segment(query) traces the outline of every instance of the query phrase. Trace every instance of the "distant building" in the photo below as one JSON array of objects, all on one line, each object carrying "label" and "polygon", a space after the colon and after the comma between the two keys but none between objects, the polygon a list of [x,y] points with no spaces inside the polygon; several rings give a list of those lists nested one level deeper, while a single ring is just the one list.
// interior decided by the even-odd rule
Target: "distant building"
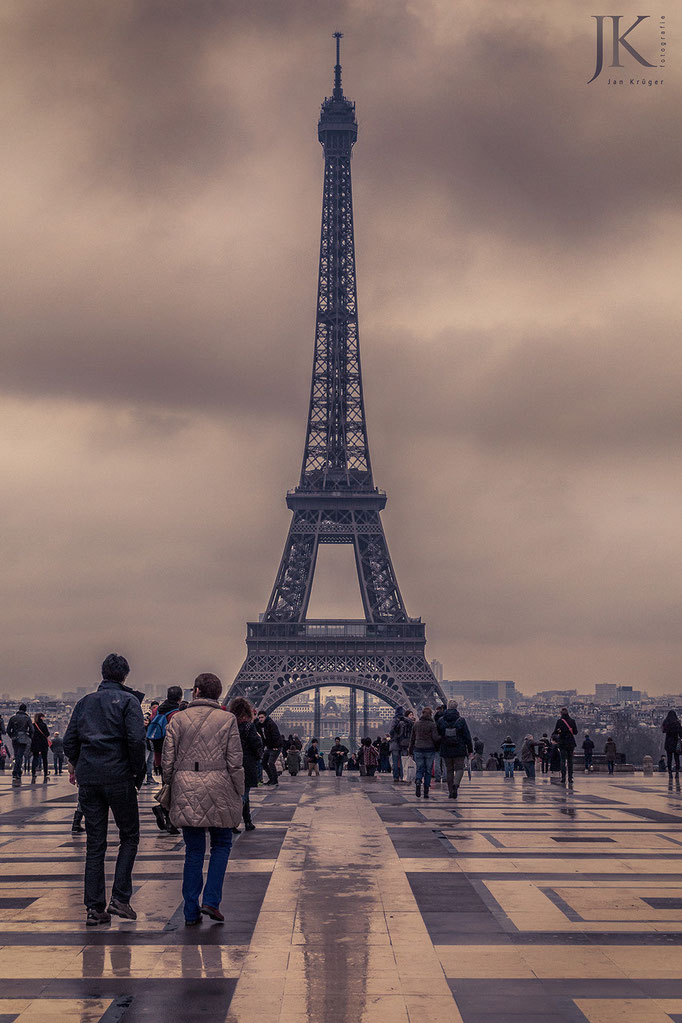
[{"label": "distant building", "polygon": [[606,683],[606,684],[595,684],[595,702],[604,704],[627,703],[638,703],[647,698],[647,694],[639,690],[635,690],[632,686]]},{"label": "distant building", "polygon": [[438,682],[442,684],[443,680],[443,665],[438,659],[433,659],[430,663],[430,667],[434,674]]},{"label": "distant building", "polygon": [[450,699],[456,699],[482,701],[514,701],[518,695],[516,691],[514,681],[482,680],[443,680],[441,684],[446,696]]},{"label": "distant building", "polygon": [[535,700],[541,702],[564,703],[569,703],[577,700],[578,696],[576,689],[564,690],[550,690],[539,692],[535,695]]}]

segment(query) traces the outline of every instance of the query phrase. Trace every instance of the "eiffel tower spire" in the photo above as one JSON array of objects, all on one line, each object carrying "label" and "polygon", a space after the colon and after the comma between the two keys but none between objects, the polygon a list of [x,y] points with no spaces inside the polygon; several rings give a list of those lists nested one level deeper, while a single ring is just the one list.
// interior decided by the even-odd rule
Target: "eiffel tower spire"
[{"label": "eiffel tower spire", "polygon": [[[317,134],[324,151],[324,179],[313,371],[305,443],[299,485],[287,494],[287,506],[294,513],[268,606],[260,621],[247,624],[248,654],[229,695],[244,695],[268,711],[293,695],[322,684],[343,685],[372,692],[394,705],[413,706],[445,698],[424,656],[425,627],[421,620],[408,617],[389,554],[380,516],[387,496],[374,485],[368,444],[360,362],[351,174],[351,155],[358,131],[354,103],[345,97],[341,83],[340,32],[335,32],[336,58],[333,93],[322,102]],[[365,617],[355,621],[311,621],[306,618],[320,543],[352,545]]]}]

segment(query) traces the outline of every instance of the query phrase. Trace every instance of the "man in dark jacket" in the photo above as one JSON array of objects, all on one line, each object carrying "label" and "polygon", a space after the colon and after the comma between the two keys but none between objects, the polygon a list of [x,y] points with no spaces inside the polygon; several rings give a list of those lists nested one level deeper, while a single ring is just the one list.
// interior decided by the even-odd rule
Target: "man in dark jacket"
[{"label": "man in dark jacket", "polygon": [[27,713],[26,704],[22,703],[19,707],[17,713],[10,718],[7,728],[7,734],[12,741],[14,758],[12,785],[16,787],[21,786],[22,766],[27,750],[30,750],[34,727]]},{"label": "man in dark jacket", "polygon": [[277,725],[272,718],[263,711],[259,711],[255,724],[263,741],[265,749],[263,765],[269,779],[266,785],[277,786],[278,780],[276,762],[282,743],[281,736]]},{"label": "man in dark jacket", "polygon": [[[85,817],[87,835],[84,894],[87,927],[110,922],[112,913],[127,919],[137,919],[130,903],[132,892],[132,870],[139,843],[139,821],[137,792],[145,777],[146,747],[144,722],[140,703],[143,696],[123,684],[130,670],[127,660],[118,654],[110,654],[102,663],[102,681],[96,692],[88,694],[76,704],[64,737],[65,754],[73,767],[79,787],[79,802]],[[110,809],[119,832],[120,841],[110,902],[107,911],[106,902],[104,861],[107,845],[107,829]]]},{"label": "man in dark jacket", "polygon": [[334,769],[337,777],[342,776],[343,770],[343,766],[350,750],[342,744],[339,736],[337,736],[333,745],[330,750],[331,765]]},{"label": "man in dark jacket", "polygon": [[575,720],[570,716],[567,708],[561,708],[561,715],[556,724],[553,736],[558,744],[561,762],[561,779],[563,784],[573,785],[573,771],[574,753],[576,746],[575,736],[577,732],[577,726]]},{"label": "man in dark jacket", "polygon": [[584,769],[586,773],[592,770],[592,765],[593,753],[595,745],[586,731],[582,746],[584,753]]},{"label": "man in dark jacket", "polygon": [[446,765],[449,798],[456,799],[459,785],[463,776],[466,757],[473,752],[473,744],[468,726],[464,718],[459,715],[456,700],[449,700],[447,709],[438,721],[438,728],[441,738],[440,753]]}]

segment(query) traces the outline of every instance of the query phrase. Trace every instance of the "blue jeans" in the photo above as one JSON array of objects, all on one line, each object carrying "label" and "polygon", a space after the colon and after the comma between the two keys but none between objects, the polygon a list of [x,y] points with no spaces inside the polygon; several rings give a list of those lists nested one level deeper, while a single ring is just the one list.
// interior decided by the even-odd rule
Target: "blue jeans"
[{"label": "blue jeans", "polygon": [[200,903],[217,909],[220,905],[224,878],[232,844],[232,833],[230,828],[209,828],[210,836],[210,856],[205,887],[203,880],[203,868],[206,846],[206,828],[183,826],[182,831],[186,849],[183,876],[182,894],[184,899],[184,914],[186,920],[197,920],[200,915]]},{"label": "blue jeans", "polygon": [[535,770],[535,761],[522,761],[523,765],[527,778],[531,779],[535,779],[536,775]]},{"label": "blue jeans", "polygon": [[401,757],[400,751],[392,751],[391,754],[393,773],[394,780],[400,780],[403,776]]},{"label": "blue jeans", "polygon": [[504,760],[504,773],[505,777],[514,777],[514,760]]},{"label": "blue jeans", "polygon": [[416,784],[424,783],[424,790],[428,791],[431,780],[431,773],[433,766],[435,755],[435,750],[420,750],[414,749],[414,756],[416,767]]}]

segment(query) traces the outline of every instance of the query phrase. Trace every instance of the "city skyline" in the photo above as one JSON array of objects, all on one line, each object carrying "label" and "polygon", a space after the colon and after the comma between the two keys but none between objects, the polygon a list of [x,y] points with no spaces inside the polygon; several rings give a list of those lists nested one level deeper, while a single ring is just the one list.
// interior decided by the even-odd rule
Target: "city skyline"
[{"label": "city skyline", "polygon": [[[244,657],[244,625],[264,610],[289,520],[283,496],[299,475],[312,354],[322,155],[314,132],[321,99],[331,91],[332,30],[344,30],[344,86],[357,105],[360,129],[353,167],[363,373],[375,480],[390,495],[383,521],[408,610],[427,621],[427,654],[459,679],[514,679],[522,693],[620,682],[654,694],[680,691],[680,427],[678,138],[674,134],[681,79],[673,61],[663,89],[621,94],[593,82],[593,25],[588,4],[451,6],[434,2],[395,5],[389,20],[377,4],[291,2],[286,7],[128,4],[98,9],[77,0],[56,7],[10,2],[3,58],[8,73],[5,193],[8,197],[1,459],[4,480],[3,691],[59,691],[94,684],[103,655],[117,649],[130,659],[134,684],[155,689],[212,669],[228,689]],[[336,618],[360,604],[352,563],[344,587],[322,558],[314,606]]]}]

